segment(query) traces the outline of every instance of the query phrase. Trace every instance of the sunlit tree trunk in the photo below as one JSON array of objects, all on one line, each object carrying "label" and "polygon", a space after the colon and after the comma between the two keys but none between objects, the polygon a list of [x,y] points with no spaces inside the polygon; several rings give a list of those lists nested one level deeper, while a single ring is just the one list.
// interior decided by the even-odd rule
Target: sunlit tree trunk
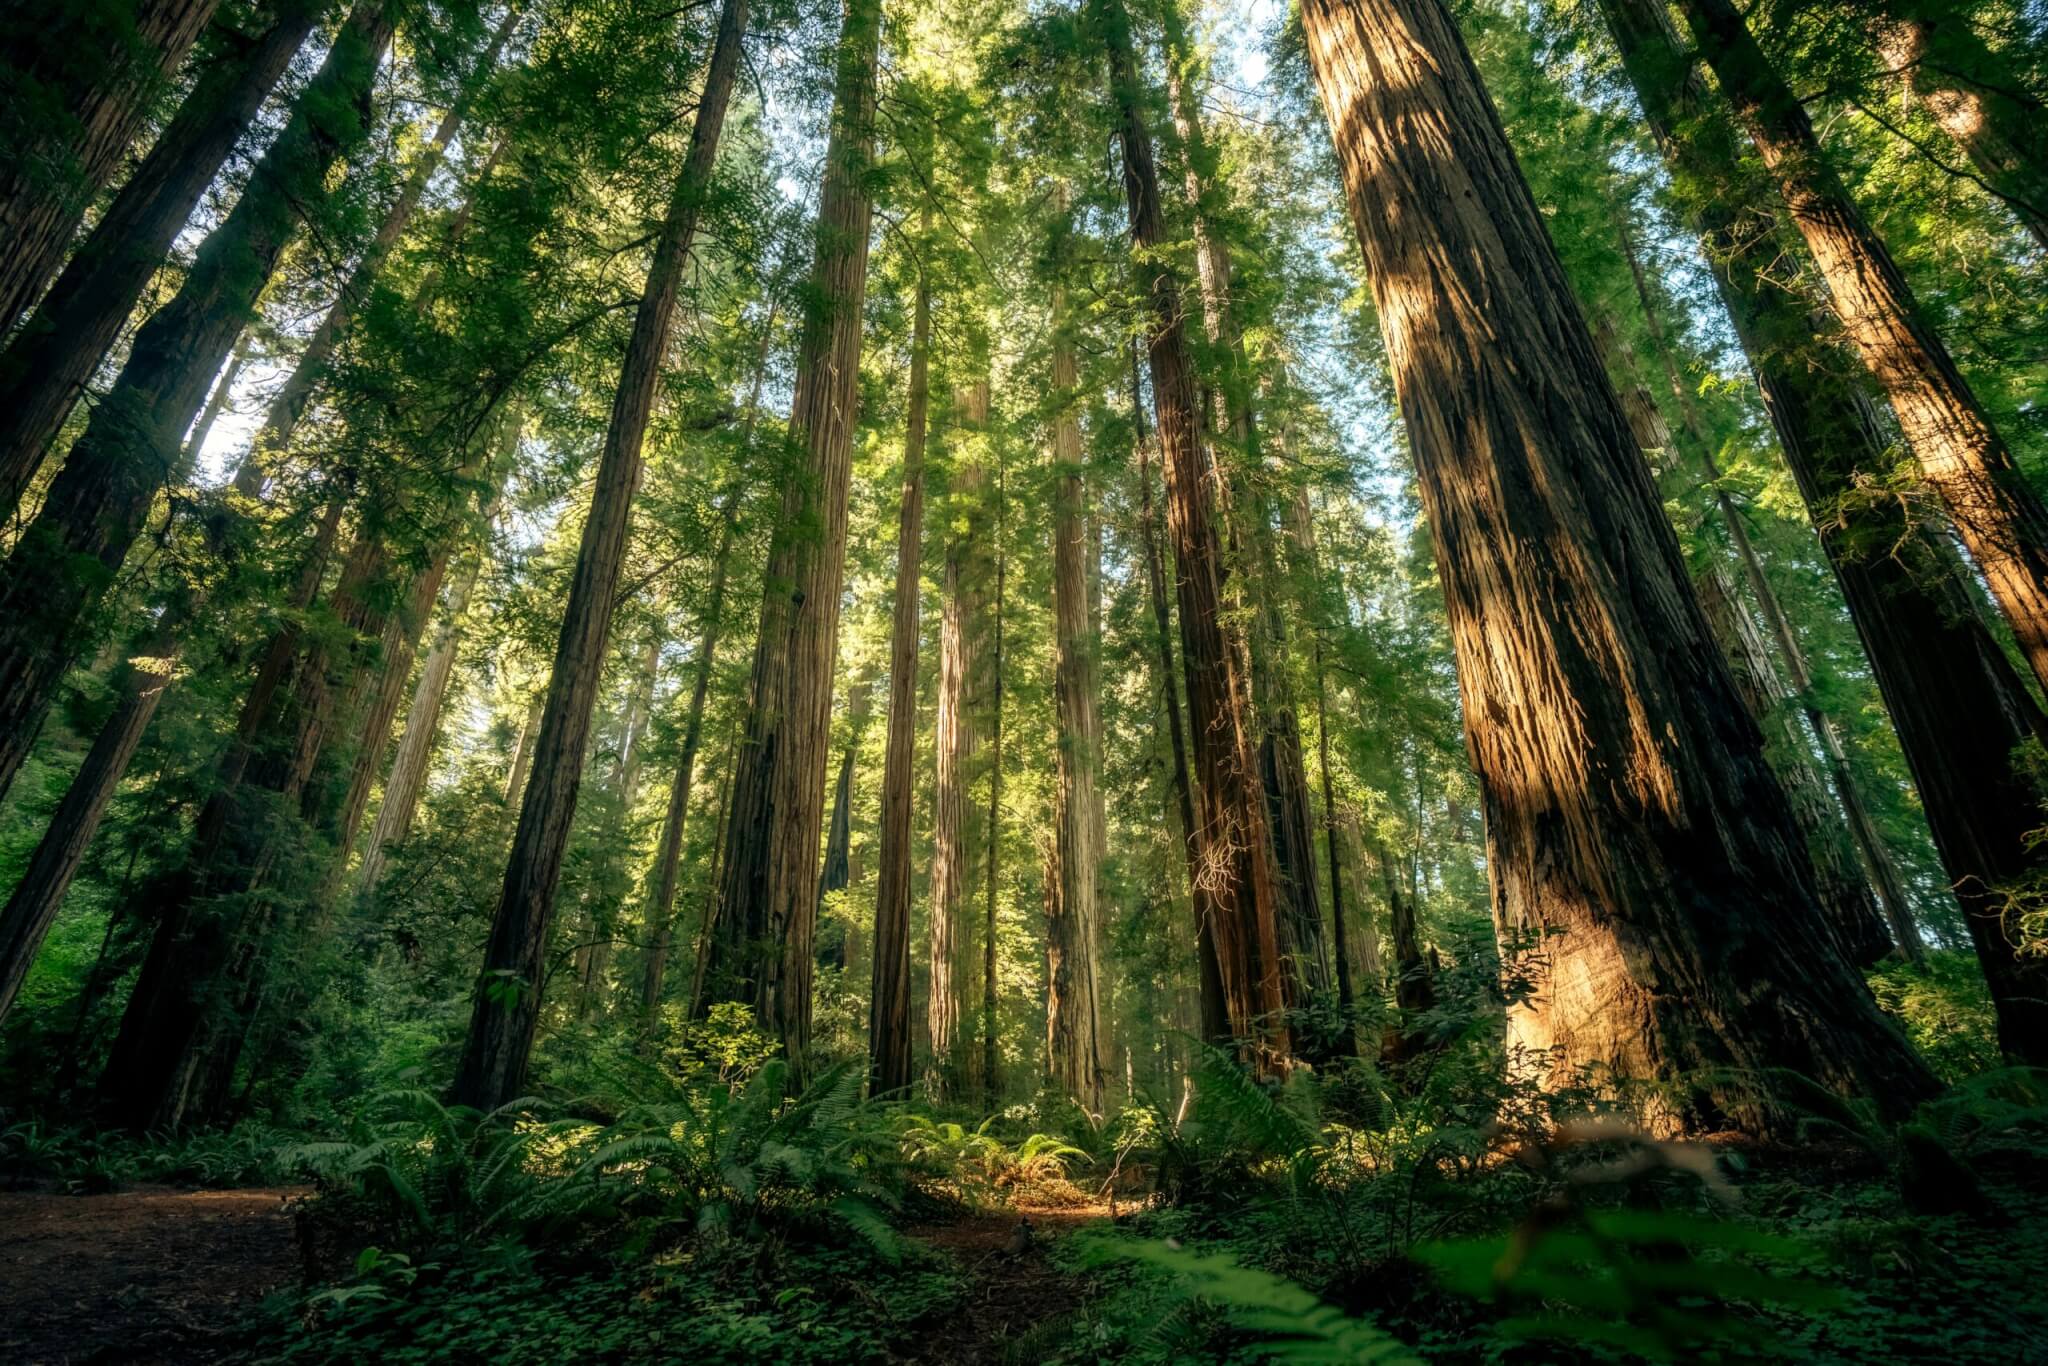
[{"label": "sunlit tree trunk", "polygon": [[1168,528],[1175,550],[1183,664],[1187,684],[1194,764],[1196,816],[1203,837],[1200,879],[1208,885],[1210,926],[1233,1034],[1254,1041],[1262,1067],[1290,1054],[1272,849],[1251,721],[1245,649],[1225,619],[1226,583],[1215,517],[1215,472],[1202,438],[1195,378],[1184,329],[1179,284],[1157,254],[1166,240],[1150,136],[1144,125],[1128,20],[1119,0],[1101,3],[1134,246],[1149,310],[1147,338],[1157,424],[1168,493]]},{"label": "sunlit tree trunk", "polygon": [[[1002,801],[1004,770],[1004,642],[1007,551],[1005,536],[1006,495],[1004,469],[998,452],[995,473],[993,645],[991,664],[991,742],[988,810],[986,816],[986,852],[982,934],[982,962],[981,1047],[978,1082],[986,1105],[993,1110],[1000,1096],[997,1012],[999,993],[997,976],[998,892],[1002,847]],[[1083,817],[1092,818],[1092,802]]]},{"label": "sunlit tree trunk", "polygon": [[1538,994],[1510,1006],[1508,1043],[1554,1076],[1590,1065],[1686,1086],[1651,1119],[1663,1128],[1723,1122],[1777,1129],[1783,1118],[1702,1069],[1787,1067],[1901,1111],[1934,1091],[1933,1077],[1881,1015],[1827,931],[1802,838],[1690,586],[1657,492],[1491,104],[1442,0],[1304,0],[1304,31],[1374,295],[1434,542],[1458,668],[1467,742],[1484,801],[1496,921],[1509,957],[1537,977]]},{"label": "sunlit tree trunk", "polygon": [[450,1094],[455,1102],[489,1111],[521,1094],[540,1010],[540,996],[558,881],[571,827],[614,608],[618,576],[627,548],[631,506],[642,474],[642,447],[667,349],[681,281],[715,165],[722,128],[739,64],[747,11],[746,0],[724,0],[685,158],[657,242],[622,368],[569,593],[545,706],[526,761],[533,775],[525,791],[506,876],[480,973],[468,1034]]},{"label": "sunlit tree trunk", "polygon": [[218,0],[138,0],[131,4],[81,4],[74,0],[28,0],[9,14],[9,48],[0,74],[0,230],[0,332],[30,307],[57,269],[77,227],[99,191],[108,184],[143,121],[159,82],[174,72],[213,16]]},{"label": "sunlit tree trunk", "polygon": [[1681,0],[1695,41],[1775,180],[1793,223],[1808,246],[1849,339],[1888,397],[1926,483],[1938,494],[2009,623],[2038,681],[2048,688],[2048,508],[2028,483],[1941,340],[1926,322],[1902,273],[1831,167],[1800,101],[1769,65],[1731,0]]},{"label": "sunlit tree trunk", "polygon": [[205,191],[310,32],[321,8],[320,0],[284,0],[267,32],[204,71],[177,113],[0,357],[0,517],[11,513],[45,453]]},{"label": "sunlit tree trunk", "polygon": [[1053,1082],[1093,1115],[1103,1112],[1104,1081],[1096,952],[1099,939],[1097,882],[1102,850],[1097,846],[1094,816],[1099,759],[1096,747],[1099,685],[1089,622],[1081,432],[1075,408],[1078,375],[1062,287],[1053,288],[1051,374],[1054,401],[1062,405],[1053,419],[1052,485],[1053,505],[1052,585],[1055,644],[1055,708],[1059,729],[1055,763],[1053,867],[1046,894],[1048,976],[1047,1053]]},{"label": "sunlit tree trunk", "polygon": [[1212,930],[1213,904],[1203,873],[1205,859],[1202,833],[1196,819],[1172,640],[1174,634],[1152,492],[1148,445],[1143,422],[1135,338],[1131,358],[1131,399],[1136,449],[1136,474],[1139,491],[1140,533],[1155,631],[1159,680],[1170,740],[1171,780],[1194,917],[1201,1039],[1208,1044],[1223,1045],[1233,1036]]},{"label": "sunlit tree trunk", "polygon": [[1946,873],[1964,912],[1998,1012],[2001,1044],[2030,1063],[2048,1055],[2048,959],[2019,957],[2003,922],[2007,888],[2039,878],[2048,858],[2029,838],[2041,822],[2039,798],[2029,779],[2014,769],[2014,750],[2048,733],[2048,724],[1958,583],[1943,553],[1895,500],[1868,498],[1865,485],[1885,477],[1891,463],[1859,386],[1841,372],[1848,359],[1816,337],[1806,300],[1778,285],[1779,241],[1756,226],[1771,210],[1737,192],[1741,149],[1725,110],[1716,107],[1663,10],[1651,0],[1602,0],[1609,26],[1714,268],[1719,291],[1750,361],[1785,455],[1848,605],[1908,763]]},{"label": "sunlit tree trunk", "polygon": [[532,765],[534,746],[541,722],[545,698],[537,694],[530,700],[519,731],[515,738],[503,796],[508,805],[521,800]]},{"label": "sunlit tree trunk", "polygon": [[[869,1035],[871,1096],[895,1096],[907,1092],[912,1082],[910,940],[912,823],[915,776],[926,429],[929,395],[930,282],[921,269],[914,304],[891,635],[888,726],[881,802]],[[926,210],[921,237],[929,240],[930,212]]]},{"label": "sunlit tree trunk", "polygon": [[207,238],[176,296],[139,330],[118,381],[99,404],[54,481],[39,513],[0,568],[0,794],[11,784],[71,659],[88,634],[81,627],[101,602],[161,489],[183,477],[181,443],[264,285],[310,205],[319,201],[328,172],[368,129],[370,85],[392,28],[380,0],[364,0],[345,26],[287,126],[260,161],[250,186],[227,219]]},{"label": "sunlit tree trunk", "polygon": [[1884,0],[1874,30],[1885,66],[1896,72],[1965,156],[1984,184],[2014,215],[2039,247],[2048,251],[2048,132],[2040,103],[2028,97],[2013,67],[1988,47],[1973,25],[1971,12],[1953,0]]},{"label": "sunlit tree trunk", "polygon": [[734,782],[718,914],[705,987],[713,999],[750,1002],[763,1029],[780,1041],[792,1066],[801,1074],[809,1038],[819,840],[846,547],[848,496],[872,210],[868,179],[874,157],[875,91],[881,0],[849,0],[837,49],[834,106],[821,188],[815,252],[789,426],[791,441],[804,460],[785,485],[770,551],[744,738]]}]

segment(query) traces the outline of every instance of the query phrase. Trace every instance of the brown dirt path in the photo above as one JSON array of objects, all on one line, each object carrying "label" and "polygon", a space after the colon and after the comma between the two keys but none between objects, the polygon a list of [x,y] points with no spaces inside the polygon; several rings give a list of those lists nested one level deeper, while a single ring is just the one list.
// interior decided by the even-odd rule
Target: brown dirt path
[{"label": "brown dirt path", "polygon": [[[1046,1255],[1050,1244],[1084,1227],[1109,1221],[1111,1210],[1107,1204],[1060,1208],[1007,1209],[908,1230],[910,1236],[955,1261],[970,1284],[961,1312],[937,1326],[924,1343],[918,1360],[948,1366],[1006,1366],[1010,1363],[1037,1363],[1066,1336],[1064,1329],[1083,1306],[1085,1286],[1081,1280],[1056,1268]],[[1020,1218],[1030,1220],[1031,1234],[1020,1252],[1018,1230]]]},{"label": "brown dirt path", "polygon": [[137,1190],[101,1195],[0,1194],[0,1361],[21,1366],[80,1366],[84,1363],[189,1363],[210,1360],[226,1332],[263,1296],[294,1281],[300,1270],[292,1217],[284,1205],[299,1189],[250,1189],[226,1191]]}]

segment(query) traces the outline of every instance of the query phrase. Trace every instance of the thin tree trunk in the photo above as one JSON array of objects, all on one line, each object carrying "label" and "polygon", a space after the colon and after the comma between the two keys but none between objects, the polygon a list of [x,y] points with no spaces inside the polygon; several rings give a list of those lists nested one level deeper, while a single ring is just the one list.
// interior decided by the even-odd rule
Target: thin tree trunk
[{"label": "thin tree trunk", "polygon": [[[1703,1070],[1789,1068],[1902,1112],[1936,1089],[1932,1076],[1881,1014],[1829,935],[1792,813],[1688,583],[1674,533],[1495,113],[1442,0],[1304,0],[1304,30],[1370,277],[1434,540],[1458,665],[1467,740],[1485,805],[1496,922],[1508,955],[1538,979],[1539,993],[1510,1006],[1508,1042],[1560,1077],[1586,1065],[1690,1086],[1651,1117],[1664,1128],[1733,1121],[1776,1130],[1784,1116]],[[1542,989],[1565,982],[1600,982],[1595,992]]]},{"label": "thin tree trunk", "polygon": [[530,699],[520,730],[516,736],[504,792],[504,799],[508,805],[522,799],[532,762],[534,744],[540,724],[545,700],[542,695],[536,695]]},{"label": "thin tree trunk", "polygon": [[642,446],[667,348],[681,279],[714,169],[722,127],[739,65],[747,0],[724,0],[686,157],[659,237],[622,368],[588,517],[583,531],[542,719],[532,747],[532,781],[525,791],[504,885],[484,957],[468,1034],[450,1094],[455,1102],[486,1111],[520,1095],[536,1030],[556,891],[574,812],[629,529],[631,506],[642,474]]},{"label": "thin tree trunk", "polygon": [[1233,1036],[1212,929],[1214,909],[1203,871],[1206,845],[1196,818],[1172,644],[1173,630],[1162,556],[1153,504],[1148,447],[1143,421],[1135,337],[1131,354],[1131,398],[1137,458],[1141,531],[1148,585],[1156,631],[1159,674],[1170,739],[1173,788],[1193,908],[1198,971],[1201,1036],[1205,1043],[1223,1047]]},{"label": "thin tree trunk", "polygon": [[[1089,626],[1082,440],[1076,410],[1078,376],[1063,287],[1053,287],[1051,377],[1054,400],[1062,405],[1053,420],[1053,593],[1056,713],[1059,727],[1055,774],[1053,864],[1047,890],[1047,1048],[1053,1082],[1091,1114],[1102,1113],[1105,1089],[1096,952],[1099,941],[1098,875],[1103,851],[1097,846],[1094,817],[1099,760],[1096,748],[1099,685]],[[993,915],[988,940],[993,945]]]},{"label": "thin tree trunk", "polygon": [[[920,265],[914,308],[892,622],[888,727],[881,803],[869,1037],[870,1056],[869,1091],[873,1097],[899,1096],[909,1091],[913,1068],[910,1014],[910,939],[912,820],[915,774],[925,457],[929,381],[930,281]],[[923,213],[920,241],[930,242],[930,208]]]},{"label": "thin tree trunk", "polygon": [[[318,0],[283,0],[267,32],[204,71],[174,117],[0,358],[0,516],[10,515],[36,469],[204,193],[309,34],[322,7]],[[197,451],[211,422],[203,416],[191,450]]]},{"label": "thin tree trunk", "polygon": [[88,636],[80,627],[102,600],[162,487],[183,478],[181,444],[260,292],[310,205],[319,202],[328,171],[367,131],[371,84],[392,27],[381,0],[362,0],[281,135],[262,158],[235,210],[207,239],[177,296],[140,329],[122,373],[69,454],[38,514],[0,569],[0,795],[11,784],[74,653]]},{"label": "thin tree trunk", "polygon": [[1291,1053],[1271,841],[1251,728],[1245,647],[1224,616],[1227,584],[1214,516],[1215,472],[1202,441],[1195,380],[1183,325],[1179,283],[1156,257],[1166,241],[1150,135],[1144,126],[1129,24],[1120,0],[1104,0],[1102,7],[1130,213],[1130,230],[1149,306],[1148,345],[1157,423],[1168,492],[1168,528],[1175,550],[1184,672],[1187,683],[1203,861],[1200,877],[1210,889],[1210,926],[1233,1034],[1253,1042],[1262,1067],[1274,1065]]},{"label": "thin tree trunk", "polygon": [[1868,497],[1867,482],[1883,479],[1891,464],[1860,387],[1842,373],[1843,358],[1814,332],[1806,300],[1776,284],[1780,242],[1751,221],[1769,217],[1769,206],[1739,192],[1741,147],[1725,109],[1717,107],[1663,9],[1652,0],[1603,0],[1603,9],[1629,75],[1703,240],[1725,305],[1752,366],[1785,455],[1847,603],[1901,744],[1952,888],[1960,901],[1998,1012],[2001,1044],[2013,1055],[2039,1064],[2048,1054],[2048,959],[2019,957],[2005,927],[2006,889],[2038,879],[2048,857],[2029,837],[2041,822],[2038,793],[2011,760],[2019,745],[2048,733],[2048,724],[1949,569],[1945,554],[1896,501]]},{"label": "thin tree trunk", "polygon": [[719,916],[706,988],[718,998],[751,1001],[762,1029],[779,1039],[793,1069],[802,1076],[810,1031],[818,848],[846,545],[850,470],[872,208],[867,180],[874,161],[875,88],[881,0],[849,0],[837,52],[834,109],[821,190],[814,263],[790,421],[790,440],[807,458],[802,470],[786,482],[768,563],[745,735],[735,780]]},{"label": "thin tree trunk", "polygon": [[183,457],[184,464],[188,467],[195,465],[220,415],[228,408],[234,386],[246,362],[249,351],[250,338],[246,330],[233,350],[226,365],[220,373],[206,404],[186,438]]},{"label": "thin tree trunk", "polygon": [[2048,508],[2028,483],[1944,345],[1924,319],[1905,277],[1829,165],[1802,104],[1770,67],[1731,0],[1680,0],[1695,41],[1755,144],[1817,266],[1850,341],[1889,398],[1926,483],[1938,494],[2012,628],[2036,679],[2048,689]]},{"label": "thin tree trunk", "polygon": [[0,225],[0,331],[5,331],[36,299],[58,267],[79,223],[100,190],[108,184],[141,126],[160,82],[172,75],[213,16],[218,0],[141,0],[131,5],[82,5],[73,0],[34,0],[9,16],[10,46],[0,77]]},{"label": "thin tree trunk", "polygon": [[986,843],[986,876],[982,944],[982,1026],[980,1080],[986,1102],[992,1109],[1000,1093],[997,1029],[998,986],[997,973],[997,896],[1001,855],[1001,821],[1003,773],[1004,617],[1007,560],[1005,538],[1006,493],[1000,447],[996,451],[994,544],[995,558],[995,585],[993,623],[990,780]]}]

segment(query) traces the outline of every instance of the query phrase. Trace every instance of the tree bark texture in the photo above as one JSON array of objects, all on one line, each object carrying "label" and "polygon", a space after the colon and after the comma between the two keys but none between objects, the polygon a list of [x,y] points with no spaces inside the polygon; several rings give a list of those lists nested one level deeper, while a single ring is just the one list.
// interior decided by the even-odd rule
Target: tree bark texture
[{"label": "tree bark texture", "polygon": [[1941,550],[1895,500],[1868,498],[1862,487],[1888,470],[1886,447],[1858,384],[1843,375],[1844,358],[1816,335],[1805,300],[1777,284],[1778,239],[1755,225],[1771,208],[1732,194],[1741,148],[1725,109],[1716,108],[1663,10],[1649,0],[1602,0],[1609,26],[1715,272],[1721,295],[1752,366],[1786,459],[1847,603],[1899,739],[1946,872],[1962,907],[1997,1009],[2001,1043],[2015,1057],[2038,1062],[2048,1045],[2048,960],[2019,958],[2007,926],[2005,889],[2036,878],[2048,855],[2032,848],[2027,833],[2040,825],[2038,796],[2012,763],[2017,747],[2048,732],[2048,723],[1981,620]]},{"label": "tree bark texture", "polygon": [[849,0],[836,55],[834,110],[823,174],[813,268],[789,427],[804,463],[786,484],[771,546],[750,688],[750,703],[729,816],[727,852],[706,988],[715,998],[750,1002],[761,1027],[779,1041],[800,1076],[809,1039],[818,855],[840,608],[844,581],[850,470],[872,208],[867,180],[874,160],[876,73],[881,0]]},{"label": "tree bark texture", "polygon": [[1457,661],[1468,747],[1484,800],[1495,917],[1506,950],[1538,987],[1510,1008],[1508,1044],[1539,1076],[1591,1065],[1623,1078],[1685,1079],[1691,1094],[1650,1119],[1669,1128],[1723,1120],[1776,1129],[1785,1119],[1699,1070],[1788,1068],[1903,1110],[1935,1089],[1931,1075],[1881,1015],[1826,929],[1803,840],[1694,595],[1649,472],[1480,79],[1442,0],[1305,0],[1304,31],[1377,305],[1436,550]]},{"label": "tree bark texture", "polygon": [[1144,125],[1128,20],[1119,0],[1102,4],[1133,240],[1149,311],[1147,338],[1156,420],[1167,484],[1168,528],[1175,554],[1183,665],[1187,683],[1197,808],[1203,858],[1199,877],[1209,890],[1209,918],[1232,1034],[1252,1042],[1263,1067],[1290,1053],[1271,840],[1251,723],[1245,648],[1224,616],[1227,586],[1215,518],[1216,473],[1202,440],[1198,393],[1183,321],[1179,283],[1156,255],[1166,240],[1150,136]]},{"label": "tree bark texture", "polygon": [[540,723],[525,761],[532,775],[524,793],[506,876],[486,949],[467,1038],[451,1091],[454,1102],[489,1111],[521,1094],[541,1006],[540,996],[560,874],[572,823],[614,608],[618,577],[627,549],[631,507],[643,471],[642,447],[667,349],[682,277],[715,165],[722,128],[740,60],[747,0],[724,0],[685,159],[660,232],[621,371]]},{"label": "tree bark texture", "polygon": [[[920,270],[914,307],[892,617],[888,724],[878,837],[879,845],[869,1032],[871,1097],[901,1096],[911,1087],[913,1070],[910,1011],[913,813],[918,689],[925,457],[929,394],[930,282]],[[929,241],[930,215],[926,212],[923,237]]]},{"label": "tree bark texture", "polygon": [[321,194],[327,173],[367,132],[371,83],[392,28],[381,0],[364,0],[352,14],[286,127],[258,164],[249,187],[227,219],[208,237],[177,295],[139,330],[124,369],[71,451],[36,517],[0,569],[0,794],[10,785],[74,652],[83,642],[82,624],[104,596],[161,489],[183,478],[182,441],[286,245]]},{"label": "tree bark texture", "polygon": [[172,74],[210,21],[218,0],[141,0],[129,5],[82,5],[73,0],[32,0],[10,17],[9,53],[0,70],[0,226],[0,331],[5,331],[35,300],[58,267],[76,229],[95,197],[112,177],[146,115],[158,83]]},{"label": "tree bark texture", "polygon": [[2037,680],[2048,688],[2048,508],[2024,477],[1940,338],[1925,321],[1904,275],[1828,163],[1804,108],[1768,63],[1731,0],[1682,0],[1681,6],[1699,49],[1775,180],[1791,219],[1812,255],[1849,339],[1889,399],[1924,479],[1941,500],[2006,617]]},{"label": "tree bark texture", "polygon": [[43,457],[196,206],[310,32],[322,6],[319,0],[284,0],[268,30],[204,70],[176,114],[0,357],[0,516],[11,514]]}]

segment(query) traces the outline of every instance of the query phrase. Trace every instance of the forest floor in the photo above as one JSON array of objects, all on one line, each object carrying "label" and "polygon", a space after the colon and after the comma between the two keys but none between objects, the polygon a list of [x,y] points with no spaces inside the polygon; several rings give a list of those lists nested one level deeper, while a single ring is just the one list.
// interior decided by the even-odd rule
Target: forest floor
[{"label": "forest floor", "polygon": [[301,1268],[289,1200],[305,1192],[297,1187],[191,1191],[139,1189],[96,1195],[0,1193],[0,1361],[28,1366],[81,1366],[85,1363],[148,1364],[204,1360],[217,1339],[265,1296],[300,1277]]},{"label": "forest floor", "polygon": [[1060,1335],[1083,1305],[1084,1280],[1058,1268],[1049,1255],[1052,1245],[1084,1227],[1108,1223],[1113,1212],[1107,1203],[1053,1208],[1025,1205],[909,1229],[909,1235],[955,1263],[966,1285],[962,1310],[934,1327],[920,1359],[928,1362],[980,1366],[1040,1359],[1030,1349],[1030,1342]]}]

